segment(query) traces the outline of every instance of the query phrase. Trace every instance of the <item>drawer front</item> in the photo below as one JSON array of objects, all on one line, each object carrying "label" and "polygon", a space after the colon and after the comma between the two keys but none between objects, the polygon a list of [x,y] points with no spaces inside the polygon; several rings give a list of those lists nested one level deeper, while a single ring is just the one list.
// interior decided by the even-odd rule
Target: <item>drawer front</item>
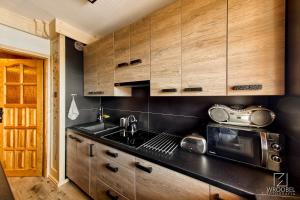
[{"label": "drawer front", "polygon": [[96,193],[95,200],[129,200],[123,196],[108,186],[100,180],[98,178],[96,185]]},{"label": "drawer front", "polygon": [[100,145],[99,150],[101,152],[98,152],[100,157],[104,156],[103,157],[118,163],[126,167],[131,168],[132,168],[133,165],[135,161],[134,156],[132,156],[128,154],[118,150],[104,145]]},{"label": "drawer front", "polygon": [[229,192],[216,187],[210,185],[210,200],[215,200],[219,199],[226,200],[246,200],[246,198],[244,198]]},{"label": "drawer front", "polygon": [[98,158],[98,164],[97,169],[98,173],[97,176],[106,184],[126,197],[130,199],[134,199],[135,194],[134,183],[135,177],[134,172],[134,168],[130,169],[108,159],[99,157],[101,158]]}]

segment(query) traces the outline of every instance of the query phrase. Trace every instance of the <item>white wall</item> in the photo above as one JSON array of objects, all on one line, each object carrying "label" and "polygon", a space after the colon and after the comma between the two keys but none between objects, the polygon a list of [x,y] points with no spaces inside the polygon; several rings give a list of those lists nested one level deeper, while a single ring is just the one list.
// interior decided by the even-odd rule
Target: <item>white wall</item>
[{"label": "white wall", "polygon": [[46,39],[23,32],[7,26],[0,24],[0,45],[3,47],[9,47],[23,51],[30,52],[43,55],[48,57],[50,54],[50,40]]}]

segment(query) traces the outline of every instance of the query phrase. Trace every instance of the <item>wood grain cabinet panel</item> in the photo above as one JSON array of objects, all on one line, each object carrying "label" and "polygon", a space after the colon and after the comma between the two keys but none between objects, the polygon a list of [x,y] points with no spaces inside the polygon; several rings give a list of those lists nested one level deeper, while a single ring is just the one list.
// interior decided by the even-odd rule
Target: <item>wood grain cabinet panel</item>
[{"label": "wood grain cabinet panel", "polygon": [[168,6],[156,12],[151,15],[151,96],[181,96],[181,28],[181,1],[177,1]]},{"label": "wood grain cabinet panel", "polygon": [[90,166],[91,158],[90,151],[91,145],[95,145],[93,144],[95,143],[90,140],[80,136],[75,133],[71,131],[67,131],[67,145],[66,168],[66,173],[67,177],[75,183],[84,191],[88,194],[90,194]]},{"label": "wood grain cabinet panel", "polygon": [[[115,62],[116,66],[115,73],[115,83],[128,82],[139,81],[150,80],[150,18],[146,17],[132,24],[128,27],[126,27],[115,33]],[[118,64],[126,64],[123,66],[118,68]],[[128,55],[128,50],[129,48],[130,55]]]},{"label": "wood grain cabinet panel", "polygon": [[98,78],[97,73],[98,63],[98,59],[97,55],[98,51],[98,42],[96,42],[84,48],[84,95],[87,96],[98,96],[94,93],[97,91],[97,84]]},{"label": "wood grain cabinet panel", "polygon": [[238,0],[228,0],[228,95],[280,95],[284,94],[284,47],[285,13],[285,0],[267,0],[269,1],[253,0],[244,1]]},{"label": "wood grain cabinet panel", "polygon": [[138,158],[136,158],[136,162],[145,167],[151,169],[151,173],[145,171],[138,168],[136,168],[136,200],[171,200],[205,200],[209,199],[209,185],[198,180],[189,177],[179,173],[172,171],[160,166]]},{"label": "wood grain cabinet panel", "polygon": [[227,14],[227,0],[208,0],[204,1],[194,0],[182,0],[182,96],[203,96],[226,95],[226,64]]},{"label": "wood grain cabinet panel", "polygon": [[110,34],[106,36],[99,40],[99,46],[97,54],[98,59],[97,66],[97,86],[98,96],[114,96],[114,43],[114,34]]},{"label": "wood grain cabinet panel", "polygon": [[210,186],[210,198],[208,199],[213,200],[221,200],[219,199],[226,200],[245,200],[247,199],[242,197],[229,192],[213,186]]},{"label": "wood grain cabinet panel", "polygon": [[103,182],[100,180],[98,178],[95,187],[96,185],[96,194],[94,198],[92,199],[97,200],[129,200],[123,196],[122,195],[111,188]]}]

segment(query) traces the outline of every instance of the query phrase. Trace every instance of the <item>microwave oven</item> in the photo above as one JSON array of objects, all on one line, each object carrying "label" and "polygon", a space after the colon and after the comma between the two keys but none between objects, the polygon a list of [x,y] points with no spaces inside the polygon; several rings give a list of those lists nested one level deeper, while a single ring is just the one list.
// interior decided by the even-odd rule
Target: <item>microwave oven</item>
[{"label": "microwave oven", "polygon": [[266,130],[258,128],[243,127],[227,125],[215,124],[212,123],[207,125],[207,154],[216,156],[240,162],[278,172],[282,171],[283,167],[283,153],[284,139],[281,134],[270,132]]}]

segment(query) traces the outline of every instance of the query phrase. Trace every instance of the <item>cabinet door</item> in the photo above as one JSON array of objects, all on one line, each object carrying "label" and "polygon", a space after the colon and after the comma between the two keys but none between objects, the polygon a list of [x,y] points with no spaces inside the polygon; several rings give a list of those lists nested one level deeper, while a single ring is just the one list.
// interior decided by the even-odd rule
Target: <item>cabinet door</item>
[{"label": "cabinet door", "polygon": [[66,175],[69,179],[74,180],[76,176],[77,157],[77,151],[76,146],[77,148],[77,143],[74,137],[74,135],[73,133],[68,131],[67,134],[67,138],[66,142],[67,147],[66,158]]},{"label": "cabinet door", "polygon": [[257,0],[246,1],[236,0],[228,0],[228,95],[280,95],[284,94],[284,45],[285,15],[285,0],[269,0],[265,1]]},{"label": "cabinet door", "polygon": [[96,42],[84,48],[84,95],[87,96],[97,96],[96,92],[97,90],[97,79],[98,79],[96,71],[97,71],[98,66],[97,50],[98,52],[98,43]]},{"label": "cabinet door", "polygon": [[197,96],[204,95],[208,96],[221,95],[226,95],[226,44],[227,34],[226,36],[227,28],[227,0],[208,0],[204,1],[194,0],[182,0],[182,95],[187,96]]},{"label": "cabinet door", "polygon": [[246,198],[244,198],[229,192],[213,186],[210,186],[210,200],[220,200],[218,199],[227,200],[246,200]]},{"label": "cabinet door", "polygon": [[97,82],[98,86],[97,87],[98,95],[103,96],[113,96],[114,94],[114,55],[113,34],[109,34],[103,38],[99,41],[99,51],[97,52],[98,58],[98,66],[97,70],[98,74],[97,75],[98,79]]},{"label": "cabinet door", "polygon": [[85,192],[88,194],[90,194],[89,186],[90,186],[90,160],[90,145],[92,144],[91,141],[85,138],[76,135],[77,145],[77,160],[75,164],[76,166],[76,177],[74,182]]},{"label": "cabinet door", "polygon": [[[142,167],[136,169],[136,200],[158,200],[156,199],[165,200],[201,200],[205,200],[209,199],[209,185],[198,180],[194,179],[173,171],[167,169],[152,163],[136,158],[136,162]],[[143,168],[151,169],[151,171],[144,171]]]},{"label": "cabinet door", "polygon": [[130,53],[130,26],[127,26],[115,32],[114,35],[114,52],[115,72],[115,82],[125,82],[126,80],[124,76],[123,78],[123,70],[129,67]]},{"label": "cabinet door", "polygon": [[151,96],[180,96],[181,94],[180,89],[181,91],[181,1],[176,1],[176,2],[154,13],[151,17]]}]

